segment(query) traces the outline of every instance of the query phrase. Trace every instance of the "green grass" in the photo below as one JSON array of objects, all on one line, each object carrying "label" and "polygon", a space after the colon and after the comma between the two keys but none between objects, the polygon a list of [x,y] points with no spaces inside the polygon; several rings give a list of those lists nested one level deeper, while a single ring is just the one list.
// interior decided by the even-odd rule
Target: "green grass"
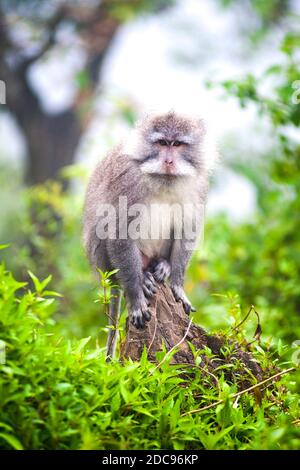
[{"label": "green grass", "polygon": [[[0,338],[6,344],[6,361],[0,367],[0,448],[5,449],[224,449],[296,449],[300,447],[299,429],[294,421],[299,419],[297,390],[300,380],[299,373],[288,374],[270,388],[266,388],[262,394],[245,393],[234,399],[237,386],[226,382],[221,372],[217,380],[199,368],[194,369],[193,376],[180,366],[169,365],[170,357],[164,360],[165,352],[158,353],[159,368],[149,362],[144,354],[140,362],[125,361],[122,365],[118,360],[106,364],[104,350],[97,346],[97,336],[74,341],[61,336],[60,327],[53,318],[57,305],[54,292],[47,290],[50,278],[41,283],[32,275],[34,290],[15,280],[2,263],[0,270]],[[257,346],[255,354],[258,360],[265,365],[274,364],[277,353],[266,352]],[[214,403],[221,399],[221,404],[196,413],[189,412]]]}]

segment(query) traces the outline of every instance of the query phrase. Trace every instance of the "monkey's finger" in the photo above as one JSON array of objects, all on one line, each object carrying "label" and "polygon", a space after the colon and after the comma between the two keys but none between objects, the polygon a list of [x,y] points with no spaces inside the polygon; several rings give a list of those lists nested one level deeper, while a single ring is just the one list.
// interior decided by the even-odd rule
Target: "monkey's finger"
[{"label": "monkey's finger", "polygon": [[143,290],[146,297],[152,297],[157,291],[154,278],[150,272],[148,272],[144,274],[143,286]]},{"label": "monkey's finger", "polygon": [[155,279],[159,282],[163,282],[164,280],[170,276],[170,268],[169,264],[165,261],[161,261],[156,266],[153,274]]},{"label": "monkey's finger", "polygon": [[133,312],[130,316],[130,320],[133,325],[136,326],[138,324],[138,320],[139,314],[137,312]]},{"label": "monkey's finger", "polygon": [[137,329],[143,329],[144,327],[144,321],[141,319],[139,319],[137,324],[135,325]]},{"label": "monkey's finger", "polygon": [[192,312],[195,312],[196,310],[192,305],[183,301],[182,301],[184,309],[186,314],[188,315]]},{"label": "monkey's finger", "polygon": [[163,269],[160,268],[156,270],[155,269],[154,276],[157,282],[162,282],[166,277],[164,272]]},{"label": "monkey's finger", "polygon": [[155,279],[151,272],[150,271],[146,271],[144,274],[144,278],[143,282],[148,285],[153,285],[151,286],[155,287]]},{"label": "monkey's finger", "polygon": [[176,301],[179,302],[181,300],[182,300],[180,296],[175,292],[173,290],[173,294]]},{"label": "monkey's finger", "polygon": [[151,317],[151,313],[147,310],[143,312],[143,315],[146,321],[150,321]]},{"label": "monkey's finger", "polygon": [[148,284],[144,283],[143,286],[143,290],[146,297],[152,297],[157,291],[156,287],[152,284]]},{"label": "monkey's finger", "polygon": [[196,310],[190,303],[185,301],[182,299],[181,299],[185,313],[188,315],[192,312],[196,311]]},{"label": "monkey's finger", "polygon": [[135,328],[140,329],[142,329],[144,325],[143,321],[140,317],[136,317],[132,319],[131,322]]},{"label": "monkey's finger", "polygon": [[191,305],[186,303],[182,301],[183,307],[186,314],[189,315],[191,311]]},{"label": "monkey's finger", "polygon": [[153,283],[155,282],[152,274],[149,270],[145,271],[144,272],[144,279],[147,279]]},{"label": "monkey's finger", "polygon": [[143,288],[144,294],[147,298],[148,299],[150,300],[152,296],[153,297],[155,295],[156,291],[149,290],[144,288],[144,290]]}]

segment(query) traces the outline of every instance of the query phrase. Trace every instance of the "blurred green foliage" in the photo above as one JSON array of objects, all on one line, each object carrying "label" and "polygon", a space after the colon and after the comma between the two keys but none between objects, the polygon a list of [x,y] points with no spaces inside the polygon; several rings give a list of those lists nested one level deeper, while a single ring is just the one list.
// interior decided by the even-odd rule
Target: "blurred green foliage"
[{"label": "blurred green foliage", "polygon": [[241,0],[237,1],[233,0],[217,0],[224,8],[235,8],[239,14],[240,23],[240,27],[243,32],[247,34],[252,44],[257,43],[264,39],[272,27],[280,25],[289,17],[293,15],[293,0]]},{"label": "blurred green foliage", "polygon": [[[300,337],[300,290],[299,285],[300,265],[300,140],[296,138],[300,122],[300,106],[293,85],[299,77],[299,35],[291,41],[289,34],[282,42],[281,50],[285,57],[283,63],[268,68],[263,76],[258,78],[250,75],[241,80],[222,82],[225,93],[236,96],[242,107],[254,102],[260,117],[268,120],[269,128],[265,135],[272,143],[272,148],[265,153],[261,150],[260,158],[253,157],[252,162],[230,161],[230,166],[251,181],[257,189],[258,210],[250,222],[232,226],[225,217],[210,221],[206,231],[207,256],[209,267],[205,281],[209,283],[210,289],[217,292],[222,288],[239,294],[246,305],[255,304],[263,313],[265,320],[265,332],[269,335],[291,341]],[[262,89],[267,90],[269,94],[263,94]]]}]

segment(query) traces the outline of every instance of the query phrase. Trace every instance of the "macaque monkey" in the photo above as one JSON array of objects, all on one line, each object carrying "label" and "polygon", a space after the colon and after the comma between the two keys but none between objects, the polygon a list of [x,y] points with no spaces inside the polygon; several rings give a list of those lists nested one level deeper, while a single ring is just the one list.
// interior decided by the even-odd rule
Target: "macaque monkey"
[{"label": "macaque monkey", "polygon": [[[146,322],[150,320],[149,299],[156,293],[156,285],[168,279],[176,301],[181,302],[187,315],[194,310],[183,289],[185,271],[201,230],[208,187],[208,179],[215,157],[214,148],[207,145],[207,131],[203,120],[180,115],[172,111],[161,115],[148,115],[140,120],[126,142],[113,149],[96,167],[89,181],[85,202],[83,235],[85,248],[91,265],[104,271],[118,270],[114,279],[124,291],[130,320],[136,328],[143,328]],[[109,323],[116,326],[120,307],[120,289],[114,290],[109,312]],[[113,356],[116,343],[116,333],[112,328],[108,338],[108,358]]]}]

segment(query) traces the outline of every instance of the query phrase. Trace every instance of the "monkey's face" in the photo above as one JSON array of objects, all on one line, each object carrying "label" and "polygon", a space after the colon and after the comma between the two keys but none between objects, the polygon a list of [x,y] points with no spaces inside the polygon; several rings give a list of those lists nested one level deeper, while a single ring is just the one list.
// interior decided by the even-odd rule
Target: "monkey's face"
[{"label": "monkey's face", "polygon": [[196,123],[190,119],[181,117],[172,113],[150,119],[142,129],[142,150],[139,156],[140,169],[144,173],[159,178],[163,178],[171,181],[177,178],[188,176],[196,176],[198,170],[200,165],[200,143],[203,132],[199,122]]}]

